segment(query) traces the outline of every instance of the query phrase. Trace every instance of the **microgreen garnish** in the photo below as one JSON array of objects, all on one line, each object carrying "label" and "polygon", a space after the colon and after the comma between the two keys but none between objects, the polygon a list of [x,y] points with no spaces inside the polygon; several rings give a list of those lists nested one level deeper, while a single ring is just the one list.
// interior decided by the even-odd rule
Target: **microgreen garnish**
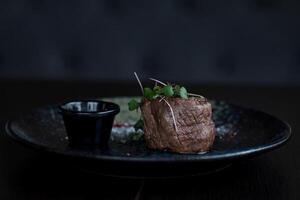
[{"label": "microgreen garnish", "polygon": [[130,111],[137,110],[139,108],[140,104],[139,102],[138,102],[134,99],[130,100],[128,103],[128,107]]},{"label": "microgreen garnish", "polygon": [[[153,88],[147,87],[143,87],[141,82],[139,78],[136,73],[135,71],[134,74],[138,82],[142,92],[143,96],[140,102],[137,101],[133,99],[132,100],[128,102],[128,108],[130,111],[139,110],[142,104],[144,98],[145,99],[152,101],[150,100],[160,99],[159,103],[160,102],[163,101],[167,104],[170,109],[174,123],[175,130],[177,131],[177,127],[174,113],[172,108],[170,104],[167,100],[166,98],[170,98],[172,97],[177,98],[188,99],[189,96],[193,96],[203,98],[201,95],[194,94],[190,93],[188,93],[185,87],[179,85],[175,85],[167,84],[159,80],[152,78],[149,79],[155,82],[155,84]],[[140,119],[135,123],[134,127],[136,131],[140,129],[142,130],[143,128],[144,123],[142,119]]]},{"label": "microgreen garnish", "polygon": [[161,94],[162,90],[162,88],[160,86],[156,85],[155,87],[154,85],[153,91],[157,94]]},{"label": "microgreen garnish", "polygon": [[172,86],[170,85],[166,85],[168,86],[164,86],[162,89],[163,95],[167,97],[172,97],[174,95],[174,91]]},{"label": "microgreen garnish", "polygon": [[144,123],[142,119],[140,119],[135,123],[134,127],[136,132],[137,131],[140,130],[138,129],[143,130]]},{"label": "microgreen garnish", "polygon": [[158,94],[156,93],[157,92],[148,87],[145,87],[144,90],[144,97],[149,100],[153,100],[157,98],[158,96]]},{"label": "microgreen garnish", "polygon": [[185,87],[180,87],[179,94],[180,97],[186,99],[188,99],[188,95],[187,91]]}]

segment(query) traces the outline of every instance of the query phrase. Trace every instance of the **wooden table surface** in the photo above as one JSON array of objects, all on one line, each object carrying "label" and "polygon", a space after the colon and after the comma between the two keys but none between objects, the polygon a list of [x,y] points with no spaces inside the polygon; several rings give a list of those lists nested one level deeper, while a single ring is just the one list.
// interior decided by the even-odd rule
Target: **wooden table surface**
[{"label": "wooden table surface", "polygon": [[176,179],[148,180],[125,179],[97,176],[68,169],[60,160],[51,156],[20,146],[4,136],[4,121],[15,116],[19,113],[28,111],[38,106],[56,103],[73,98],[91,98],[105,96],[132,95],[139,95],[138,86],[134,83],[85,82],[41,81],[0,81],[0,89],[1,93],[0,104],[0,199],[7,200],[28,199],[56,199],[184,199],[287,199],[300,199],[300,140],[299,136],[300,126],[300,118],[298,114],[300,110],[300,87],[264,87],[201,85],[186,84],[193,92],[200,93],[210,98],[225,100],[229,102],[259,109],[270,113],[290,123],[292,127],[292,138],[286,146],[257,158],[240,162],[221,172],[207,176]]}]

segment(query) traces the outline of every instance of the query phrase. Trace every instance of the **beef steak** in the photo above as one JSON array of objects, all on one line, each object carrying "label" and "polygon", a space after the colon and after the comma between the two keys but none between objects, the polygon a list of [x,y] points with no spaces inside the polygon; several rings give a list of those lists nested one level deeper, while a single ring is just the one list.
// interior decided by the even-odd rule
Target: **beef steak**
[{"label": "beef steak", "polygon": [[146,142],[148,147],[153,149],[166,150],[183,153],[192,152],[207,152],[211,147],[215,137],[215,128],[214,123],[212,120],[212,111],[211,104],[204,98],[191,97],[187,99],[177,98],[165,98],[172,108],[176,124],[176,128],[175,125],[170,108],[165,101],[159,99],[151,100],[143,100],[141,108],[143,120],[144,120],[144,133]]}]

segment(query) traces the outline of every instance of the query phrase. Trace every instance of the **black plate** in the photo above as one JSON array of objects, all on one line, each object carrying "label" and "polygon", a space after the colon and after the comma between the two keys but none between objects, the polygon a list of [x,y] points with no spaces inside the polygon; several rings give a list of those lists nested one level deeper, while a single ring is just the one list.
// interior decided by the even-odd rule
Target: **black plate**
[{"label": "black plate", "polygon": [[68,146],[68,141],[61,116],[56,106],[50,106],[38,109],[30,113],[21,115],[18,119],[10,121],[6,124],[7,135],[18,141],[35,148],[67,157],[76,162],[73,165],[85,170],[92,171],[109,175],[142,177],[181,176],[201,173],[213,172],[223,168],[229,165],[235,160],[257,155],[274,149],[285,143],[289,138],[291,134],[291,130],[288,124],[268,114],[255,110],[232,105],[226,103],[221,101],[211,101],[213,108],[213,118],[216,125],[216,139],[211,152],[203,154],[181,154],[150,150],[146,147],[141,133],[134,133],[133,129],[131,125],[138,117],[137,113],[127,111],[127,106],[128,98],[124,97],[106,99],[105,100],[113,101],[119,104],[121,108],[121,113],[117,116],[109,144],[110,148],[105,151],[93,148],[77,149],[73,149]]}]

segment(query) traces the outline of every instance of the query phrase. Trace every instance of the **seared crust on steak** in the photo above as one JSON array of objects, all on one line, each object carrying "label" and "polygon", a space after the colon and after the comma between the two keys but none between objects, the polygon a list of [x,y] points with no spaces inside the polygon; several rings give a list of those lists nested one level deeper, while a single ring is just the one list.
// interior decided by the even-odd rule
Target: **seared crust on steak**
[{"label": "seared crust on steak", "polygon": [[189,97],[188,99],[178,98],[166,98],[173,110],[177,127],[177,131],[176,131],[170,109],[166,102],[157,99],[149,101],[145,99],[142,104],[141,109],[144,122],[144,131],[145,139],[149,148],[183,153],[194,152],[207,152],[211,147],[215,137],[215,128],[214,123],[212,120],[212,111],[211,104],[204,98]]}]

